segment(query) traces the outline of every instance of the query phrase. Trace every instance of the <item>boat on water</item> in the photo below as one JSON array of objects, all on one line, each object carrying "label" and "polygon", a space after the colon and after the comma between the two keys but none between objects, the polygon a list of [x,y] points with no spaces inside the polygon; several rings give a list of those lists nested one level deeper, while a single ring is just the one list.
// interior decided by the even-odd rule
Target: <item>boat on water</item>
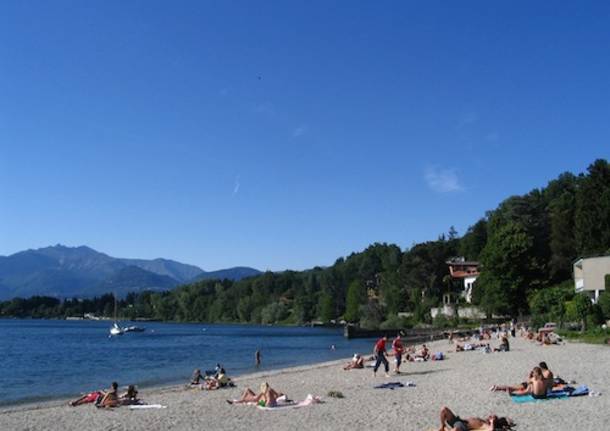
[{"label": "boat on water", "polygon": [[131,332],[144,332],[145,328],[140,327],[136,326],[121,327],[118,322],[117,317],[117,303],[116,296],[114,296],[114,321],[110,329],[110,338],[114,336],[120,336],[126,333]]},{"label": "boat on water", "polygon": [[114,336],[118,336],[122,335],[126,332],[125,328],[123,328],[115,321],[111,327],[110,330],[110,337]]}]

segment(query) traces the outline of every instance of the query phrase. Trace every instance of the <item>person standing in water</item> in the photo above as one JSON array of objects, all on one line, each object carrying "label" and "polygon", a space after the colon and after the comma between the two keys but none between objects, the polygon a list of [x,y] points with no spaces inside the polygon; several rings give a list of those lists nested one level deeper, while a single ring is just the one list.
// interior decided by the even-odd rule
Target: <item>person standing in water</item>
[{"label": "person standing in water", "polygon": [[261,364],[261,354],[260,349],[257,349],[255,353],[255,366],[258,368]]},{"label": "person standing in water", "polygon": [[387,341],[387,336],[384,336],[378,340],[375,344],[373,353],[375,357],[376,361],[374,368],[374,377],[378,369],[382,362],[384,364],[385,372],[386,377],[389,377],[389,364],[386,357],[386,347],[385,345]]}]

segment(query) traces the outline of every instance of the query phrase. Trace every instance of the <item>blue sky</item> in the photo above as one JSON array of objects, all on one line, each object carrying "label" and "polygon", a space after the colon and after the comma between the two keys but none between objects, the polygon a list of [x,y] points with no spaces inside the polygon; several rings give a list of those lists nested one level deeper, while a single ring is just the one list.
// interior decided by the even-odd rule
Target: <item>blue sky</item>
[{"label": "blue sky", "polygon": [[180,1],[4,1],[0,13],[0,255],[53,244],[86,245],[115,256],[152,258],[160,256],[198,265],[207,270],[239,265],[275,270],[333,264],[335,259],[377,241],[398,243],[402,248],[434,238],[454,225],[460,234],[506,197],[540,187],[564,171],[581,172],[596,158],[610,158],[610,4],[606,2],[530,2]]}]

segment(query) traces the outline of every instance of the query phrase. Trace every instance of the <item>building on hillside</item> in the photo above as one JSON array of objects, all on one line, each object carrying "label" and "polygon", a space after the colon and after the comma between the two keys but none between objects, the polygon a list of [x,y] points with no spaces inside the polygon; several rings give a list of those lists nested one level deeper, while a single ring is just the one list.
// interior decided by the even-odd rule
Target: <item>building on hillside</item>
[{"label": "building on hillside", "polygon": [[472,303],[472,291],[473,285],[479,275],[479,270],[480,266],[479,262],[473,261],[468,261],[463,257],[454,257],[446,262],[449,268],[449,272],[452,279],[461,281],[463,289],[462,294],[467,303]]},{"label": "building on hillside", "polygon": [[573,272],[576,292],[586,294],[591,299],[593,303],[597,303],[599,296],[606,288],[606,283],[610,283],[610,274],[610,255],[601,256],[585,258],[581,258],[574,262],[573,267]]}]

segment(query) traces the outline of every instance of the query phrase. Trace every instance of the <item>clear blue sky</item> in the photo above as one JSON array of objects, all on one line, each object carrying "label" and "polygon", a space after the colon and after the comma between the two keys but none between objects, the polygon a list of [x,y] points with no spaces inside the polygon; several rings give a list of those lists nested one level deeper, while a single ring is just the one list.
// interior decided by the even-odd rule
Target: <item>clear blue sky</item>
[{"label": "clear blue sky", "polygon": [[610,2],[523,2],[189,1],[3,1],[0,10],[0,255],[53,244],[87,245],[117,257],[172,258],[210,270],[237,265],[277,270],[332,264],[336,258],[378,241],[398,243],[403,248],[438,236],[454,224],[460,234],[503,199],[544,185],[563,171],[582,172],[595,158],[610,158]]}]

